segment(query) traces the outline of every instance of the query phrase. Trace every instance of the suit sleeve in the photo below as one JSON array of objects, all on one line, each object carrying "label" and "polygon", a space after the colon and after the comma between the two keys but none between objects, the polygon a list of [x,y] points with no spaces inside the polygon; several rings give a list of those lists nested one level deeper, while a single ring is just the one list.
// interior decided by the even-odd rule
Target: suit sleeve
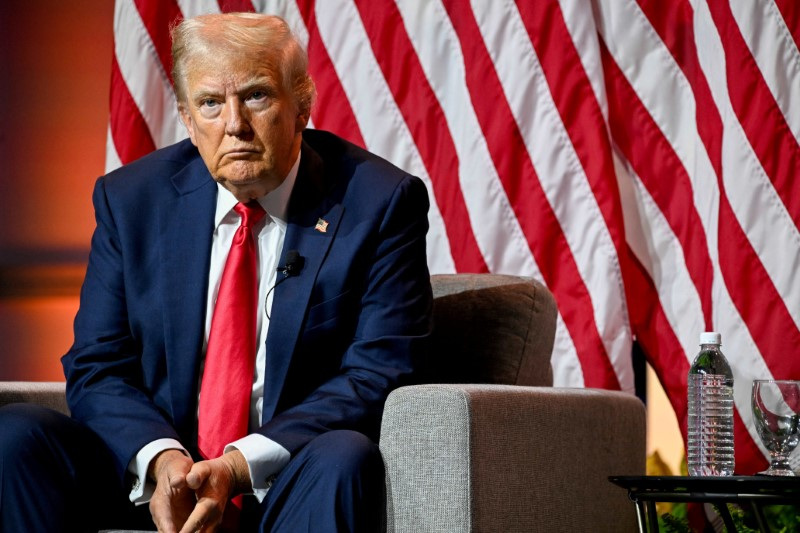
[{"label": "suit sleeve", "polygon": [[320,385],[300,403],[280,413],[260,428],[260,433],[282,445],[293,455],[312,439],[325,431],[336,429],[354,429],[377,440],[384,403],[391,390],[412,380],[420,360],[427,353],[431,324],[432,295],[427,265],[425,237],[428,229],[427,212],[429,205],[427,190],[419,179],[408,176],[397,185],[377,226],[377,242],[368,267],[363,292],[359,302],[353,338],[342,357],[339,373]]},{"label": "suit sleeve", "polygon": [[123,253],[119,234],[106,194],[104,178],[96,183],[93,198],[97,226],[93,235],[86,277],[81,291],[80,306],[74,325],[74,344],[62,360],[67,382],[67,399],[73,418],[85,424],[106,442],[114,455],[119,477],[123,481],[127,466],[138,450],[151,441],[161,438],[179,439],[178,434],[145,392],[140,361],[142,350],[141,344],[131,332],[127,313]]}]

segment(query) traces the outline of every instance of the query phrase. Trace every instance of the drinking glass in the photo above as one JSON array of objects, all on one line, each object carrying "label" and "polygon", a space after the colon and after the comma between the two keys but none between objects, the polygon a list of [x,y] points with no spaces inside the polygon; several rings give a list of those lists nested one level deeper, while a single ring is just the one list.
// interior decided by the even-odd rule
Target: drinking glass
[{"label": "drinking glass", "polygon": [[800,440],[800,381],[778,380],[754,380],[752,391],[752,408],[758,434],[771,456],[771,462],[769,468],[760,474],[778,476],[791,476],[795,475],[789,463],[789,456]]}]

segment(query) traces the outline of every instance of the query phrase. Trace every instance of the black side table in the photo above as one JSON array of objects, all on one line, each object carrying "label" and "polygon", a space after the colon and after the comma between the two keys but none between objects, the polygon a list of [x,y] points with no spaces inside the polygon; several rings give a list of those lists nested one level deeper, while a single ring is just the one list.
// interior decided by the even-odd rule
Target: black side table
[{"label": "black side table", "polygon": [[736,503],[749,506],[755,515],[760,531],[765,532],[770,531],[761,508],[766,505],[800,504],[800,477],[756,476],[701,477],[679,476],[612,476],[608,480],[628,490],[629,497],[636,505],[637,518],[640,532],[658,532],[658,523],[655,502],[696,502],[717,504],[717,508],[729,532],[737,531],[725,503]]}]

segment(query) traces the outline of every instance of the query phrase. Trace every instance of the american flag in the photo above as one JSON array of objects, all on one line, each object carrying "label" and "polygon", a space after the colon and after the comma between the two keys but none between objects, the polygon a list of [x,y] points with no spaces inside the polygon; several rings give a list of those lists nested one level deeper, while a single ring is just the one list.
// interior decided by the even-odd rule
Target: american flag
[{"label": "american flag", "polygon": [[800,187],[796,178],[800,168],[800,3],[790,0],[228,0],[116,0],[107,164],[109,170],[185,137],[172,91],[169,28],[176,20],[206,12],[255,11],[282,15],[306,45],[319,95],[312,113],[313,127],[332,131],[382,156],[424,180],[431,196],[429,261],[432,272],[493,272],[537,277],[554,293],[560,312],[552,361],[556,385],[633,390],[632,343],[639,343],[670,398],[685,437],[687,408],[686,377],[702,331],[719,331],[734,372],[737,472],[748,474],[764,468],[768,456],[755,432],[750,405],[750,382],[756,378],[800,379]]}]

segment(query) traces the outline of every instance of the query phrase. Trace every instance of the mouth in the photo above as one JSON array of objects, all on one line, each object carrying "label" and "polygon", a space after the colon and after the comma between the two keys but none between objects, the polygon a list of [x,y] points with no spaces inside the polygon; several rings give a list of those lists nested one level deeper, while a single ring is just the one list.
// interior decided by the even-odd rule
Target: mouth
[{"label": "mouth", "polygon": [[238,148],[225,152],[222,156],[222,158],[241,159],[249,159],[255,154],[259,153],[256,149],[248,148]]}]

